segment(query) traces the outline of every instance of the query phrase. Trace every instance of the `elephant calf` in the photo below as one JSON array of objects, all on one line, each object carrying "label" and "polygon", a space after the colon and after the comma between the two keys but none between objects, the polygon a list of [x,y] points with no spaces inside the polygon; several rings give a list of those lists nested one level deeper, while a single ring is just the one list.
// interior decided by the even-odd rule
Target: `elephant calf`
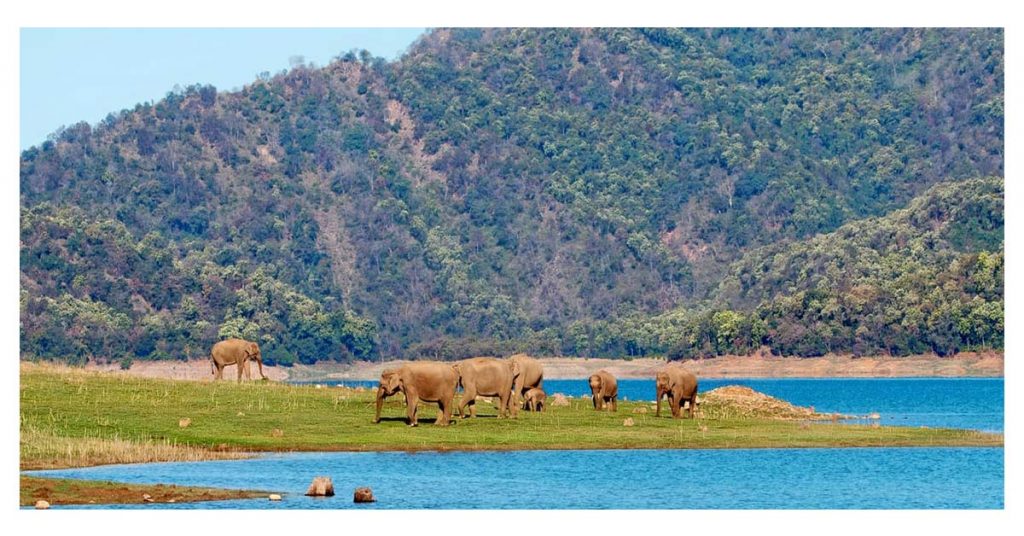
[{"label": "elephant calf", "polygon": [[662,368],[656,375],[656,416],[660,416],[661,401],[664,396],[668,396],[670,406],[673,418],[681,418],[683,401],[689,401],[689,417],[693,418],[697,403],[698,380],[694,374],[676,363]]},{"label": "elephant calf", "polygon": [[594,409],[599,411],[604,409],[606,403],[610,411],[617,411],[617,380],[612,374],[604,370],[600,370],[589,377],[589,384],[592,391]]},{"label": "elephant calf", "polygon": [[544,411],[546,402],[546,394],[541,388],[531,388],[526,393],[524,397],[523,409],[533,411]]},{"label": "elephant calf", "polygon": [[407,409],[407,425],[414,426],[418,425],[417,408],[419,401],[437,402],[440,412],[435,422],[436,425],[445,426],[450,423],[454,395],[460,378],[454,367],[447,363],[431,362],[419,362],[408,364],[396,369],[385,370],[382,374],[376,397],[376,411],[373,423],[379,423],[382,405],[385,398],[400,392],[405,394]]}]

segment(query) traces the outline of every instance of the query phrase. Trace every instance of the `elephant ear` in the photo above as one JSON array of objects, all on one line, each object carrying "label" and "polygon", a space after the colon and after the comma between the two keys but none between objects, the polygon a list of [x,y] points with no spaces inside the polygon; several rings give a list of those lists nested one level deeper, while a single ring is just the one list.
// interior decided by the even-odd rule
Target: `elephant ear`
[{"label": "elephant ear", "polygon": [[510,366],[513,378],[519,375],[521,371],[518,361],[519,360],[514,360],[510,361]]}]

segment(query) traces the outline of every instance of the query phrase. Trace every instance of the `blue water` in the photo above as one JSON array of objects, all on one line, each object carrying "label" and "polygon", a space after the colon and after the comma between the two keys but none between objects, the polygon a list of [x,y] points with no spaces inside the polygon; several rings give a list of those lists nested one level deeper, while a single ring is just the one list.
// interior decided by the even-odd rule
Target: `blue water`
[{"label": "blue water", "polygon": [[[787,379],[705,379],[700,381],[700,391],[704,392],[725,385],[742,385],[801,406],[814,406],[818,412],[862,416],[878,412],[884,425],[947,427],[1001,432],[1004,428],[1004,383],[1002,378],[895,378],[891,379],[859,378]],[[619,400],[655,400],[655,388],[653,379],[620,379],[619,384]],[[571,396],[590,395],[587,379],[576,380],[544,380],[544,388],[549,394],[561,393]],[[323,384],[374,387],[377,381],[328,381]]]},{"label": "blue water", "polygon": [[[337,509],[358,508],[393,509],[875,509],[1003,509],[1004,454],[1002,448],[859,448],[845,449],[541,451],[431,453],[312,453],[275,455],[249,460],[105,466],[82,469],[33,472],[56,477],[272,490],[286,493],[283,502],[271,502],[266,499],[195,503],[90,506],[104,508],[168,508]],[[302,495],[314,476],[330,475],[339,494],[333,498],[311,498]],[[370,486],[379,502],[369,505],[353,505],[351,491],[360,486]],[[600,471],[602,493],[595,493],[594,471]]]}]

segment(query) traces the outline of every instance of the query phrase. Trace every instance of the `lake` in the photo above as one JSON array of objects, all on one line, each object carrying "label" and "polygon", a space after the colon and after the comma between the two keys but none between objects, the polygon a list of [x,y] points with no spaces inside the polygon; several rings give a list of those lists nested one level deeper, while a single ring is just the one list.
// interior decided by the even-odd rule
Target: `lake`
[{"label": "lake", "polygon": [[[1003,431],[1004,383],[1002,378],[799,378],[760,379],[701,379],[699,388],[702,393],[724,385],[742,385],[801,406],[814,406],[818,412],[862,416],[878,412],[884,425],[947,427],[999,432]],[[619,400],[655,400],[655,389],[653,379],[619,379]],[[590,394],[587,379],[570,380],[544,380],[544,390],[550,394],[559,393],[577,397]],[[377,381],[324,381],[315,383],[376,388]]]},{"label": "lake", "polygon": [[[297,453],[246,460],[106,466],[81,469],[33,472],[42,475],[139,483],[157,483],[274,490],[287,493],[283,501],[243,500],[202,503],[151,504],[91,506],[105,508],[167,508],[352,509],[775,509],[1003,509],[1004,454],[1002,448],[859,448],[853,449],[669,450],[543,451],[429,453]],[[314,476],[331,475],[338,495],[330,498],[310,498],[302,495]],[[353,505],[351,492],[358,486],[370,486],[379,502],[370,505]]]},{"label": "lake", "polygon": [[[556,509],[1001,509],[1004,504],[1004,452],[1002,448],[856,448],[836,449],[527,451],[505,452],[401,453],[304,453],[267,455],[249,460],[124,465],[32,472],[46,476],[279,491],[286,493],[285,501],[247,500],[199,503],[79,506],[73,508],[190,508],[327,509],[361,508]],[[702,380],[702,392],[723,385],[744,385],[799,405],[814,406],[818,411],[862,415],[878,411],[884,424],[965,428],[1001,432],[1004,427],[1003,379],[902,378],[898,379],[744,379]],[[620,380],[620,398],[653,400],[653,380]],[[309,498],[301,496],[314,476],[331,476],[339,495],[332,498]],[[546,380],[545,390],[576,396],[589,392],[586,380]],[[380,502],[370,505],[353,505],[350,493],[358,486],[370,486]],[[604,493],[595,493],[593,471],[601,471]],[[348,385],[374,387],[377,382],[344,382]]]}]

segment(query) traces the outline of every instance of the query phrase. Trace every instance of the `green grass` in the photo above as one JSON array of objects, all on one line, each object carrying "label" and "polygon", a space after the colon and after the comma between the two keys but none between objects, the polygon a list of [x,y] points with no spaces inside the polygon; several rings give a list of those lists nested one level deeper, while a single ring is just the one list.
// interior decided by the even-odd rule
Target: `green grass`
[{"label": "green grass", "polygon": [[[100,456],[78,459],[73,455],[55,460],[55,449],[42,448],[38,443],[43,440],[75,443],[99,440],[100,444],[117,441],[184,449],[213,458],[245,451],[382,450],[621,449],[635,448],[757,448],[905,446],[1003,446],[1003,435],[959,430],[733,418],[713,407],[704,407],[706,414],[724,417],[674,420],[664,416],[631,413],[634,408],[651,403],[620,402],[618,413],[594,412],[588,399],[571,399],[571,407],[550,407],[546,413],[519,412],[519,419],[497,419],[493,405],[478,403],[478,419],[458,421],[448,428],[432,426],[437,405],[420,407],[420,427],[406,427],[404,401],[400,396],[387,399],[380,424],[373,424],[373,392],[258,382],[238,384],[232,381],[205,382],[141,379],[118,374],[87,372],[75,369],[22,365],[21,376],[22,468],[85,465],[110,462]],[[622,426],[626,417],[634,419],[635,427]],[[188,427],[179,427],[179,419],[192,419]]]}]

